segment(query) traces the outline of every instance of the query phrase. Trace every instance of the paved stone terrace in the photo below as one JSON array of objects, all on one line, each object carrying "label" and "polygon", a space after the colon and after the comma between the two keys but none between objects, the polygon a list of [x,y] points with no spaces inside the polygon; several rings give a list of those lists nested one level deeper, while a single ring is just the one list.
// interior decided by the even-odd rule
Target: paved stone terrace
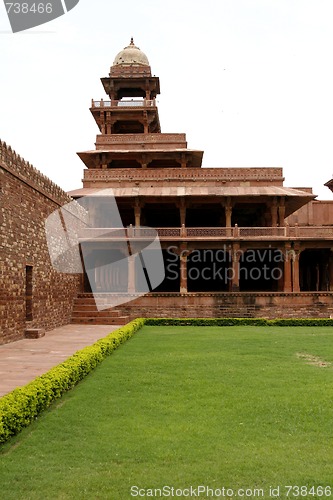
[{"label": "paved stone terrace", "polygon": [[57,328],[46,333],[44,337],[37,339],[25,339],[0,346],[0,397],[18,387],[26,384],[55,366],[62,362],[77,351],[89,345],[120,327],[122,325],[78,325],[70,324],[65,326]]}]

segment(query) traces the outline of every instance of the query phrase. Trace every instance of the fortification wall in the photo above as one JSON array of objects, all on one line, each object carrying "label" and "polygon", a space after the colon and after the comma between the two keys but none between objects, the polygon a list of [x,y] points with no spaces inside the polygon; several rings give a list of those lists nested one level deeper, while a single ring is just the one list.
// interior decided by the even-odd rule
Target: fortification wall
[{"label": "fortification wall", "polygon": [[[80,288],[81,279],[80,275],[61,274],[53,269],[48,252],[44,226],[45,220],[53,211],[71,201],[70,197],[59,187],[13,151],[11,147],[0,141],[0,223],[1,231],[0,248],[1,252],[0,269],[0,344],[17,340],[23,337],[26,329],[43,329],[48,330],[69,323],[71,318],[73,300]],[[31,294],[27,289],[29,279],[32,287]]]}]

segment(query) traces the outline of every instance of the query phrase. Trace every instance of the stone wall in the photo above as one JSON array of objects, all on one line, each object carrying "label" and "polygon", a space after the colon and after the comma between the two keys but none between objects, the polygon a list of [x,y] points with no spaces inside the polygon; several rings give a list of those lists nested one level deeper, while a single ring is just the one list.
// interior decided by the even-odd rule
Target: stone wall
[{"label": "stone wall", "polygon": [[333,317],[333,293],[328,292],[276,293],[190,293],[185,295],[174,293],[157,294],[153,293],[136,299],[119,307],[123,313],[129,315],[133,318],[138,317],[234,317],[291,318],[316,318],[321,317],[326,318]]},{"label": "stone wall", "polygon": [[290,226],[295,226],[296,223],[301,226],[314,225],[312,226],[332,225],[333,219],[333,200],[313,200],[308,203],[288,217],[286,220]]},{"label": "stone wall", "polygon": [[[67,194],[8,147],[0,140],[0,210],[1,244],[0,277],[1,284],[0,295],[0,343],[6,343],[23,338],[26,328],[50,329],[70,322],[73,300],[79,290],[81,280],[80,276],[60,274],[53,269],[49,257],[45,235],[44,222],[48,215],[61,206],[71,201]],[[32,318],[26,315],[26,276],[27,266],[32,266],[32,293],[31,298]]]}]

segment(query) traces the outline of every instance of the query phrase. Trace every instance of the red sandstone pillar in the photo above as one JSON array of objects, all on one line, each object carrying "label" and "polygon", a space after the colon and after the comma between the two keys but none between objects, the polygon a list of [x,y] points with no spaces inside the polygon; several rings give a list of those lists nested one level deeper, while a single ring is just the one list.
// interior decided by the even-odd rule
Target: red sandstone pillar
[{"label": "red sandstone pillar", "polygon": [[135,222],[135,226],[138,227],[141,225],[141,207],[139,206],[135,206],[134,208]]},{"label": "red sandstone pillar", "polygon": [[231,227],[232,217],[232,207],[230,206],[225,206],[225,213],[226,227],[229,228]]},{"label": "red sandstone pillar", "polygon": [[286,243],[285,247],[284,260],[284,292],[292,292],[292,256],[291,245]]},{"label": "red sandstone pillar", "polygon": [[187,287],[187,257],[186,253],[185,256],[181,251],[180,258],[180,292],[181,294],[185,294],[188,292]]},{"label": "red sandstone pillar", "polygon": [[181,226],[185,226],[186,220],[186,208],[185,206],[181,206],[180,209],[180,220]]},{"label": "red sandstone pillar", "polygon": [[240,258],[240,248],[238,244],[234,244],[233,246],[232,253],[232,276],[231,291],[238,292],[239,290],[239,286],[240,266],[239,262]]},{"label": "red sandstone pillar", "polygon": [[276,198],[274,198],[271,205],[271,223],[272,227],[276,227],[277,225],[277,203]]},{"label": "red sandstone pillar", "polygon": [[282,227],[284,226],[285,212],[285,210],[284,199],[279,206],[278,208],[278,212],[279,226]]},{"label": "red sandstone pillar", "polygon": [[187,285],[187,260],[188,254],[187,247],[187,243],[183,242],[184,243],[181,243],[179,248],[180,266],[180,293],[185,294],[188,292]]},{"label": "red sandstone pillar", "polygon": [[135,293],[135,257],[132,255],[128,257],[128,293]]},{"label": "red sandstone pillar", "polygon": [[293,261],[293,292],[299,292],[300,290],[299,270],[299,250],[295,251]]},{"label": "red sandstone pillar", "polygon": [[328,269],[329,275],[329,290],[332,291],[333,291],[333,252],[331,249],[330,253],[329,262],[329,271]]}]

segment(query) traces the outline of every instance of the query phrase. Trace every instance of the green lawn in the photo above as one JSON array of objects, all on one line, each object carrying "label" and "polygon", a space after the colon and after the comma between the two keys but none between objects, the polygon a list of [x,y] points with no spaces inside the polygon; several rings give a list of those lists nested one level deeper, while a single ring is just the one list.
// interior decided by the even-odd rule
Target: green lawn
[{"label": "green lawn", "polygon": [[[213,489],[232,488],[235,494],[239,488],[249,489],[245,498],[271,498],[268,488],[280,486],[280,494],[274,498],[333,498],[327,489],[322,496],[317,486],[333,486],[333,332],[331,327],[145,327],[34,423],[2,448],[0,455],[0,499],[90,499],[127,500],[133,498],[163,498],[148,489],[168,487],[163,493],[171,493],[171,487],[182,489],[194,487],[193,499],[220,498],[210,492],[194,491],[200,484]],[[288,486],[306,486],[301,497],[295,488],[286,496]],[[186,498],[186,489],[183,495],[175,491],[173,498]]]}]

